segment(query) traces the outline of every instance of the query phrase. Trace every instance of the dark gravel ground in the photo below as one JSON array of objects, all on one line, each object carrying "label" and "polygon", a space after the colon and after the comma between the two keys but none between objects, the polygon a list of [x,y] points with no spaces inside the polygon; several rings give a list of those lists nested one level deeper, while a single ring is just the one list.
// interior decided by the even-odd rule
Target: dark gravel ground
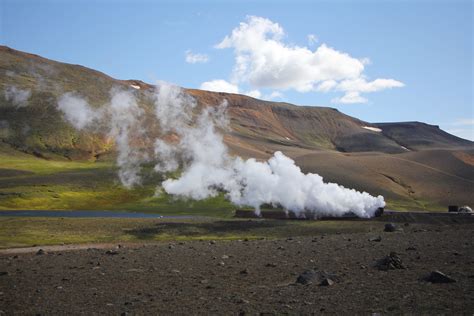
[{"label": "dark gravel ground", "polygon": [[[33,315],[78,314],[146,315],[151,314],[212,314],[216,315],[241,314],[373,314],[474,314],[474,224],[396,224],[403,229],[395,232],[384,232],[384,223],[380,223],[380,232],[343,233],[273,240],[231,241],[200,241],[134,245],[105,249],[92,248],[84,250],[47,252],[41,255],[33,253],[0,255],[0,314],[29,314]],[[327,286],[320,285],[318,280],[306,285],[296,283],[297,277],[308,269],[334,276],[334,283]],[[392,252],[396,253],[404,268],[382,271],[375,267],[378,261]],[[455,279],[454,283],[435,284],[422,280],[433,270],[438,270]]]}]

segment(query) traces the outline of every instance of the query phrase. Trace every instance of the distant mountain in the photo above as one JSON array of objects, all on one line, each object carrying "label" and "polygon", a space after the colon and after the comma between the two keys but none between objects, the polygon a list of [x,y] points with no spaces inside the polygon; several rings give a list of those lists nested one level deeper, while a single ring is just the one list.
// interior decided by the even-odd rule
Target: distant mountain
[{"label": "distant mountain", "polygon": [[[393,199],[408,201],[429,201],[434,205],[444,205],[454,200],[464,203],[474,203],[471,189],[474,182],[474,143],[449,134],[435,126],[417,122],[389,123],[369,123],[347,115],[329,107],[298,106],[287,103],[263,101],[243,95],[188,89],[186,91],[197,100],[199,107],[216,106],[227,100],[231,129],[225,132],[224,138],[232,153],[245,157],[267,158],[276,150],[282,151],[296,160],[307,171],[320,173],[330,180],[376,194],[381,193]],[[74,92],[86,98],[91,105],[96,107],[108,102],[110,90],[114,87],[133,91],[148,120],[149,139],[153,139],[156,122],[152,120],[154,109],[149,97],[155,87],[137,80],[117,80],[97,71],[81,66],[57,62],[0,45],[0,140],[14,150],[25,152],[45,159],[67,159],[72,160],[109,159],[115,155],[114,144],[101,125],[89,130],[78,131],[63,119],[63,115],[57,108],[57,99],[66,92]],[[137,147],[153,149],[148,139],[137,138],[134,143]],[[393,167],[403,161],[403,166]]]}]

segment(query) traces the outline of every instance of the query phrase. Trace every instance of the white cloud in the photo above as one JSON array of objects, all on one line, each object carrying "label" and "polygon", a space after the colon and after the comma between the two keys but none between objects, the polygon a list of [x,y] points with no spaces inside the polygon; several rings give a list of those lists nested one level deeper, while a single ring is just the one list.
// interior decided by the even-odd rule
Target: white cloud
[{"label": "white cloud", "polygon": [[368,82],[363,78],[356,78],[358,79],[344,80],[337,85],[336,89],[343,91],[364,92],[366,93],[379,91],[381,90],[388,89],[396,87],[402,87],[405,85],[401,82],[396,80],[390,79],[378,79]]},{"label": "white cloud", "polygon": [[200,89],[205,90],[217,92],[238,93],[239,93],[239,89],[238,86],[226,81],[227,80],[217,79],[219,80],[214,80],[205,82],[201,84]]},{"label": "white cloud", "polygon": [[333,103],[351,104],[360,103],[366,103],[368,100],[360,95],[359,92],[351,91],[352,92],[348,92],[343,96],[339,98],[335,98],[330,101]]},{"label": "white cloud", "polygon": [[[350,103],[367,102],[365,98],[361,97],[360,93],[374,92],[389,88],[403,86],[402,82],[391,79],[377,79],[368,83],[363,73],[366,65],[371,61],[367,58],[357,59],[346,53],[337,50],[323,43],[313,51],[308,48],[285,44],[282,40],[285,34],[283,28],[277,23],[265,18],[250,16],[214,47],[219,49],[232,48],[235,54],[235,63],[232,75],[233,82],[247,84],[255,88],[269,88],[279,90],[295,90],[301,92],[317,91],[321,92],[338,91],[350,92],[339,99]],[[313,36],[308,36],[308,40],[314,40]]]},{"label": "white cloud", "polygon": [[335,87],[337,86],[337,82],[334,80],[326,80],[321,83],[316,87],[316,91],[325,92],[327,92],[331,90]]},{"label": "white cloud", "polygon": [[371,65],[372,63],[370,59],[371,58],[366,57],[365,58],[361,58],[360,61],[365,65]]},{"label": "white cloud", "polygon": [[194,54],[190,50],[186,51],[185,60],[188,63],[194,64],[197,63],[206,63],[210,60],[209,59],[208,55],[204,54],[197,54],[199,53]]},{"label": "white cloud", "polygon": [[308,45],[312,46],[310,45],[312,45],[316,44],[319,40],[317,36],[313,34],[309,34],[307,35]]},{"label": "white cloud", "polygon": [[259,90],[253,90],[246,92],[245,95],[255,98],[261,98],[262,94],[261,93]]},{"label": "white cloud", "polygon": [[269,100],[280,99],[284,97],[284,96],[281,92],[277,91],[274,91],[268,95],[265,96],[264,99]]}]

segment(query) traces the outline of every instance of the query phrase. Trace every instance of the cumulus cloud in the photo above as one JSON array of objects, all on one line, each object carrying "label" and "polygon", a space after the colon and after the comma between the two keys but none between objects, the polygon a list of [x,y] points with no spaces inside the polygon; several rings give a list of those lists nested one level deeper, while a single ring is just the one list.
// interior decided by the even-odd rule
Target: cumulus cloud
[{"label": "cumulus cloud", "polygon": [[[357,94],[373,92],[395,87],[402,87],[404,83],[391,79],[377,79],[368,83],[364,78],[365,65],[369,64],[370,60],[366,58],[357,59],[344,52],[335,49],[323,43],[313,51],[306,47],[286,44],[282,40],[285,34],[283,28],[277,23],[265,18],[253,16],[248,16],[246,20],[237,27],[219,43],[215,47],[219,49],[232,48],[235,54],[235,63],[232,74],[232,81],[236,83],[245,83],[255,88],[269,88],[277,90],[295,90],[301,92],[317,91],[321,92],[338,91],[351,92],[339,99],[349,99],[353,102],[367,100],[362,97],[353,97]],[[307,38],[314,43],[315,35]]]},{"label": "cumulus cloud", "polygon": [[239,93],[239,87],[236,85],[229,82],[225,80],[219,79],[216,80],[208,81],[201,84],[200,89],[205,90],[217,92],[238,93]]},{"label": "cumulus cloud", "polygon": [[396,87],[402,87],[405,85],[401,82],[393,79],[378,79],[368,82],[363,78],[356,78],[358,79],[344,80],[336,86],[336,90],[347,91],[351,91],[362,92],[366,93],[379,91]]},{"label": "cumulus cloud", "polygon": [[277,91],[272,91],[270,94],[265,96],[264,99],[269,100],[280,99],[284,97],[284,96],[281,92]]},{"label": "cumulus cloud", "polygon": [[346,93],[341,97],[335,98],[334,98],[330,101],[333,103],[340,104],[338,103],[346,104],[365,103],[367,103],[368,100],[360,95],[359,92],[355,91],[351,91]]},{"label": "cumulus cloud", "polygon": [[188,63],[194,64],[199,63],[206,63],[210,60],[209,59],[208,55],[204,54],[192,53],[193,52],[189,50],[185,52],[185,61]]},{"label": "cumulus cloud", "polygon": [[255,98],[260,98],[262,97],[262,93],[258,90],[253,90],[246,92],[245,95]]},{"label": "cumulus cloud", "polygon": [[27,106],[27,102],[31,95],[31,91],[27,89],[22,89],[18,88],[15,86],[9,86],[4,89],[4,95],[6,100],[11,102],[14,106],[18,107],[22,107]]}]

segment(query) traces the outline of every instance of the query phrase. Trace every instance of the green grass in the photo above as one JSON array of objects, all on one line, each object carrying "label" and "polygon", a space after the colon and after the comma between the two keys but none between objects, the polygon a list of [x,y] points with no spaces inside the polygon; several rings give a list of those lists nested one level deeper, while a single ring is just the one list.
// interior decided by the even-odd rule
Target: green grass
[{"label": "green grass", "polygon": [[429,201],[417,199],[409,200],[398,200],[386,199],[386,209],[402,211],[446,211],[446,207],[438,204],[433,203]]},{"label": "green grass", "polygon": [[0,219],[0,248],[23,247],[38,245],[73,244],[86,243],[139,242],[183,240],[225,240],[270,238],[268,239],[302,236],[312,236],[320,234],[332,234],[342,232],[359,232],[380,231],[382,223],[376,222],[348,221],[297,221],[263,220],[217,219],[200,218],[196,219],[123,219],[101,218],[23,218],[5,217]]},{"label": "green grass", "polygon": [[46,175],[64,171],[83,170],[91,170],[105,168],[111,168],[112,164],[109,162],[98,162],[76,161],[70,161],[48,160],[36,158],[30,155],[24,154],[20,154],[13,156],[12,155],[0,152],[0,169],[9,169],[33,172],[34,173],[40,175]]},{"label": "green grass", "polygon": [[235,207],[225,199],[223,195],[200,201],[177,199],[164,193],[157,195],[156,190],[160,182],[160,177],[150,171],[150,167],[144,170],[144,184],[131,189],[124,188],[118,181],[116,169],[110,162],[92,162],[47,160],[16,152],[12,154],[4,150],[0,152],[0,210],[22,210],[26,209],[39,210],[122,210],[157,213],[163,215],[193,215],[223,217],[230,217]]}]

